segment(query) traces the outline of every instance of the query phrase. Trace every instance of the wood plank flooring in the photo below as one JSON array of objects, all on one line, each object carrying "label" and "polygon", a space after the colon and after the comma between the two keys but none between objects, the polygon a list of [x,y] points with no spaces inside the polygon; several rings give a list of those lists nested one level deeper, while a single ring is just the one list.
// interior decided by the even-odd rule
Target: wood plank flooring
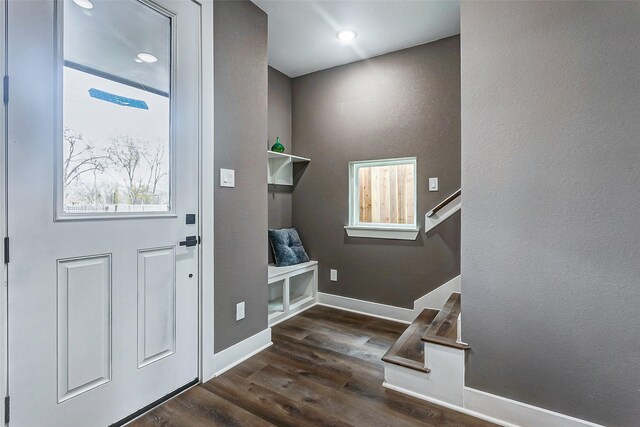
[{"label": "wood plank flooring", "polygon": [[151,411],[129,424],[133,427],[236,426],[289,426],[294,427],[317,426],[489,426],[493,424],[383,388],[383,366],[380,359],[407,327],[406,325],[320,306],[316,306],[272,328],[273,346],[209,382],[194,387]]}]

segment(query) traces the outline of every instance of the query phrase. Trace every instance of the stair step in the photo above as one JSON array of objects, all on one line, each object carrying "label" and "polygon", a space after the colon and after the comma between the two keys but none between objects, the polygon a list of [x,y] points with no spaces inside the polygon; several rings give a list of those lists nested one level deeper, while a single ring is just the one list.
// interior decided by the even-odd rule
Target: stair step
[{"label": "stair step", "polygon": [[385,362],[390,363],[421,372],[428,373],[431,371],[424,366],[424,361],[420,362],[396,356],[388,356],[386,355],[381,359]]},{"label": "stair step", "polygon": [[457,320],[461,310],[461,293],[453,293],[443,307],[430,324],[421,338],[422,341],[443,345],[454,348],[465,350],[471,348],[466,344],[457,342]]},{"label": "stair step", "polygon": [[383,361],[426,373],[431,372],[424,365],[424,345],[421,339],[429,328],[432,322],[438,314],[438,310],[424,309],[392,346],[382,358]]}]

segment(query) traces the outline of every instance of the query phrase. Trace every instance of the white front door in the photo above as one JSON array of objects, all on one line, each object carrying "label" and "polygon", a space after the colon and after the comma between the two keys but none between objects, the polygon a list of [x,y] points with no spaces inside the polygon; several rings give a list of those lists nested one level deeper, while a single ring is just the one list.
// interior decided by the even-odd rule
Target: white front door
[{"label": "white front door", "polygon": [[193,223],[198,209],[200,5],[186,0],[42,0],[8,2],[8,65],[10,80],[10,99],[8,107],[8,231],[10,238],[10,261],[8,265],[10,425],[15,426],[106,426],[118,421],[198,378],[198,225]]}]

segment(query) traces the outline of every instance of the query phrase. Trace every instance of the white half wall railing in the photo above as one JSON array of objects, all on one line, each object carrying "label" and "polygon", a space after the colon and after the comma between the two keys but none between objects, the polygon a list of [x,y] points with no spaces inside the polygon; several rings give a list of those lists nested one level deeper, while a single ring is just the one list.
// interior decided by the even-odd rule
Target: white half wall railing
[{"label": "white half wall railing", "polygon": [[453,293],[461,293],[461,276],[459,275],[452,279],[418,299],[414,301],[414,319],[425,309],[429,309],[440,310],[444,305],[451,295]]},{"label": "white half wall railing", "polygon": [[432,229],[461,209],[461,189],[459,189],[444,200],[425,215],[425,233],[429,232]]}]

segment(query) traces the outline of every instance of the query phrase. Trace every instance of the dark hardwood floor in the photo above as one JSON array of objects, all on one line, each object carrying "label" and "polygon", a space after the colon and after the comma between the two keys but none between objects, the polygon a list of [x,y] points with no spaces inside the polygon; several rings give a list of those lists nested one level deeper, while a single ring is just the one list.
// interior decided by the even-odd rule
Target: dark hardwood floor
[{"label": "dark hardwood floor", "polygon": [[493,424],[383,388],[383,368],[381,357],[408,326],[406,325],[320,306],[316,306],[272,328],[273,346],[207,383],[196,386],[149,412],[128,425],[136,427],[167,426],[368,426],[488,426]]}]

